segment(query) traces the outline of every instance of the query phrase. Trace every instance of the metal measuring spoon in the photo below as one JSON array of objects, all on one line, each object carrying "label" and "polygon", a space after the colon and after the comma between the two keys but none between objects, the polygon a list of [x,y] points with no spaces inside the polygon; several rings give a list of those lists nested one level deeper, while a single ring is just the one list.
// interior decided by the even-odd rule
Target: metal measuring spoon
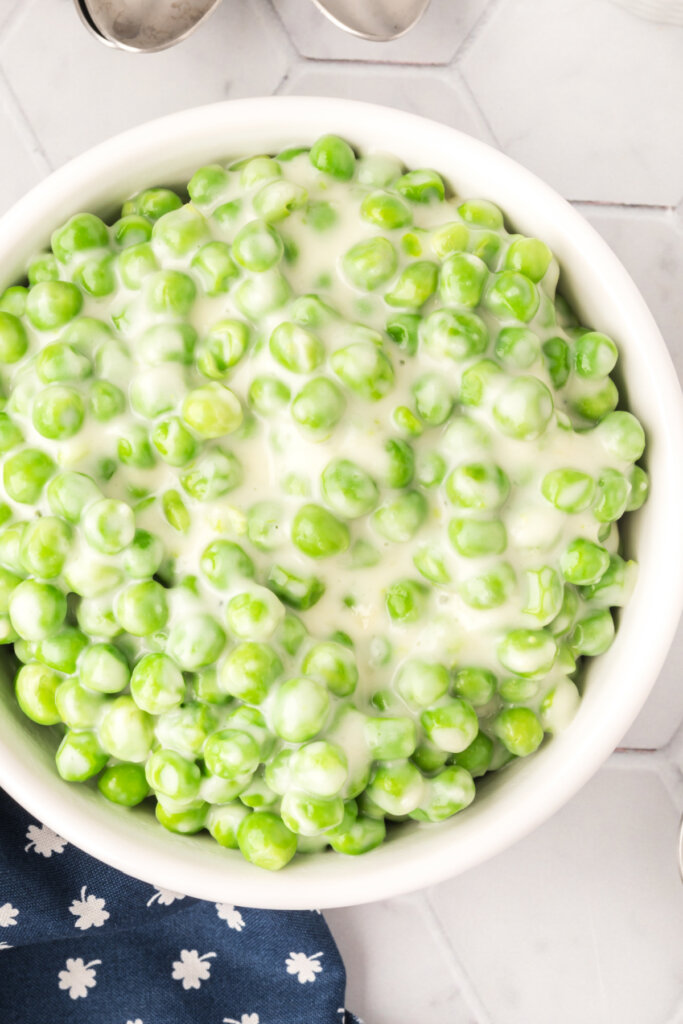
[{"label": "metal measuring spoon", "polygon": [[133,52],[150,53],[166,49],[187,38],[217,7],[222,0],[175,0],[171,3],[166,0],[73,0],[84,24],[106,45]]},{"label": "metal measuring spoon", "polygon": [[[85,25],[106,45],[133,52],[155,52],[166,49],[187,38],[217,7],[221,0],[176,0],[169,4],[168,0],[74,0],[76,8]],[[311,0],[339,28],[358,36],[373,41],[389,41],[403,35],[419,20],[431,0]]]},{"label": "metal measuring spoon", "polygon": [[378,42],[387,42],[402,36],[418,22],[429,5],[430,0],[313,0],[318,9],[336,25],[347,32],[368,40]]}]

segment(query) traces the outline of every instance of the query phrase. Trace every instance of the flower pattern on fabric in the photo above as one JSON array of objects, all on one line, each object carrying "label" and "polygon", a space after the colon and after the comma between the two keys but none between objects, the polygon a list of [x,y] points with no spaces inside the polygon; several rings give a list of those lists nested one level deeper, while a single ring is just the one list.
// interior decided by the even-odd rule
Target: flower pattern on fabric
[{"label": "flower pattern on fabric", "polygon": [[81,958],[67,958],[66,963],[66,969],[59,972],[59,988],[68,991],[70,998],[74,1000],[86,997],[89,989],[97,986],[95,966],[101,964],[101,960],[94,960],[86,964]]},{"label": "flower pattern on fabric", "polygon": [[92,893],[86,896],[87,886],[82,886],[80,893],[80,899],[75,899],[68,909],[72,915],[76,916],[75,927],[85,931],[91,927],[101,927],[110,916],[109,912],[105,910],[105,899],[95,897]]},{"label": "flower pattern on fabric", "polygon": [[314,982],[317,974],[322,972],[323,968],[318,959],[325,954],[318,952],[309,956],[301,952],[300,953],[290,952],[290,956],[286,960],[286,969],[288,974],[297,975],[299,983]]},{"label": "flower pattern on fabric", "polygon": [[17,922],[16,918],[18,917],[19,911],[17,908],[13,907],[11,903],[7,902],[0,906],[0,927],[5,927],[16,926]]},{"label": "flower pattern on fabric", "polygon": [[30,850],[47,858],[51,857],[53,853],[58,854],[62,853],[67,845],[67,841],[45,825],[29,825],[26,836],[29,841],[24,849],[26,853]]},{"label": "flower pattern on fabric", "polygon": [[3,941],[4,942],[0,942],[0,951],[15,948],[9,944]]},{"label": "flower pattern on fabric", "polygon": [[245,926],[244,920],[240,911],[236,909],[234,905],[216,903],[215,905],[217,912],[219,918],[226,921],[229,928],[241,932]]},{"label": "flower pattern on fabric", "polygon": [[185,899],[184,895],[170,890],[159,887],[156,887],[154,894],[147,902],[148,907],[157,901],[160,906],[171,906],[175,901],[179,901]]},{"label": "flower pattern on fabric", "polygon": [[143,1021],[139,1018],[134,1019],[136,1020],[129,1020],[125,1023],[127,1024],[143,1024]]},{"label": "flower pattern on fabric", "polygon": [[257,1013],[249,1014],[244,1013],[241,1017],[239,1021],[232,1018],[223,1018],[223,1024],[261,1024]]},{"label": "flower pattern on fabric", "polygon": [[216,952],[209,952],[200,957],[198,950],[188,950],[182,949],[180,953],[180,960],[173,962],[172,979],[182,981],[183,990],[200,989],[202,981],[209,979],[211,966],[208,959],[216,956]]}]

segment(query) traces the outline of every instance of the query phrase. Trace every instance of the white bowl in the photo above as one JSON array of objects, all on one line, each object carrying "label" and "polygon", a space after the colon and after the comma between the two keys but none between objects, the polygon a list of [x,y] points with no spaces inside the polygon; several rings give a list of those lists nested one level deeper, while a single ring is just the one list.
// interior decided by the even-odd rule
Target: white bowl
[{"label": "white bowl", "polygon": [[408,167],[431,166],[441,171],[459,195],[487,197],[498,203],[515,229],[545,239],[560,259],[562,289],[586,323],[613,336],[619,344],[628,404],[646,426],[652,491],[648,504],[629,520],[628,550],[641,563],[638,582],[611,649],[590,664],[581,708],[571,725],[535,755],[492,777],[469,810],[438,826],[402,826],[382,847],[357,859],[324,853],[298,858],[277,875],[257,869],[206,836],[182,837],[166,832],[150,814],[114,807],[93,788],[61,782],[52,763],[56,736],[28,721],[17,708],[8,679],[0,688],[0,784],[24,807],[71,842],[114,867],[156,885],[212,901],[271,908],[329,907],[367,902],[409,891],[451,877],[494,855],[546,820],[588,780],[618,743],[643,704],[659,672],[676,627],[683,596],[683,533],[680,522],[683,505],[683,406],[674,368],[656,325],[632,281],[610,249],[577,212],[539,179],[495,150],[446,126],[395,110],[341,100],[292,97],[228,102],[175,114],[120,135],[72,161],[28,194],[0,222],[0,289],[20,277],[27,258],[47,243],[52,229],[80,209],[111,215],[127,196],[146,185],[182,183],[201,164],[311,141],[330,130],[346,138],[361,151],[383,150],[400,156]]}]

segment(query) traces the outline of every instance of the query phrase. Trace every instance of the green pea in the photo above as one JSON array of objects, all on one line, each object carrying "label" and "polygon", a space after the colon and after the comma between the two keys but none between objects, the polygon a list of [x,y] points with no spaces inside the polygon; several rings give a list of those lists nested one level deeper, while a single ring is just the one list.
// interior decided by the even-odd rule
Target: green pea
[{"label": "green pea", "polygon": [[608,568],[610,559],[609,553],[601,546],[584,538],[577,538],[568,545],[560,558],[560,566],[563,576],[567,582],[579,585],[587,585],[595,583],[599,580]]},{"label": "green pea", "polygon": [[359,676],[356,660],[353,652],[341,644],[331,641],[315,644],[309,651],[302,662],[302,670],[305,675],[322,683],[333,693],[339,697],[350,696],[355,690]]},{"label": "green pea", "polygon": [[33,425],[41,435],[50,439],[64,440],[73,436],[78,432],[83,424],[85,413],[83,400],[79,392],[70,387],[55,384],[47,387],[37,395],[33,402],[32,417]]},{"label": "green pea", "polygon": [[496,341],[495,352],[496,357],[504,364],[512,369],[528,369],[540,356],[540,343],[537,335],[528,328],[522,327],[506,327],[501,330]]},{"label": "green pea", "polygon": [[0,311],[0,363],[7,364],[12,364],[23,358],[27,351],[29,343],[25,329],[20,319],[9,312]]},{"label": "green pea", "polygon": [[47,489],[47,497],[50,508],[54,514],[72,523],[78,522],[85,508],[93,502],[101,498],[101,491],[90,477],[85,474],[69,471],[65,471],[58,474],[50,480]]},{"label": "green pea", "polygon": [[273,565],[268,573],[267,582],[268,586],[282,602],[298,610],[307,610],[315,605],[325,593],[325,584],[315,576],[304,576],[290,571],[279,565]]},{"label": "green pea", "polygon": [[418,346],[418,331],[421,320],[419,314],[402,312],[391,314],[386,323],[386,331],[391,340],[395,343],[400,350],[413,357],[416,353]]},{"label": "green pea", "polygon": [[515,588],[516,578],[513,568],[506,562],[501,562],[482,574],[470,577],[462,581],[459,586],[458,591],[463,600],[471,607],[481,610],[498,607],[507,601]]},{"label": "green pea", "polygon": [[385,813],[395,816],[402,816],[410,813],[418,807],[423,797],[425,782],[418,768],[412,762],[399,760],[378,766],[375,770],[366,792],[367,797]]},{"label": "green pea", "polygon": [[337,514],[349,519],[354,519],[369,513],[376,506],[379,495],[378,488],[371,476],[355,463],[346,459],[334,459],[325,467],[321,478],[323,494],[327,502]]},{"label": "green pea", "polygon": [[533,319],[539,308],[540,302],[539,294],[535,284],[523,274],[515,271],[505,270],[495,275],[491,286],[488,290],[485,299],[487,306],[494,314],[502,319],[514,319],[526,323]]},{"label": "green pea", "polygon": [[240,850],[245,859],[259,867],[269,870],[278,870],[285,866],[294,856],[297,846],[296,836],[285,825],[277,815],[266,811],[255,811],[241,822],[237,832],[237,837]]},{"label": "green pea", "polygon": [[264,587],[252,585],[250,590],[241,593],[231,598],[226,609],[226,622],[231,631],[241,639],[253,640],[258,642],[268,640],[274,633],[284,618],[284,608],[278,598],[269,590]]},{"label": "green pea", "polygon": [[329,838],[330,846],[337,852],[347,855],[356,856],[370,851],[381,845],[386,836],[386,827],[384,821],[375,819],[365,816],[361,816],[349,823],[342,822],[337,830],[326,833]]},{"label": "green pea", "polygon": [[645,445],[645,435],[642,426],[633,414],[623,411],[609,413],[602,421],[596,431],[596,435],[609,454],[620,460],[630,463],[636,462],[642,456]]},{"label": "green pea", "polygon": [[249,815],[250,811],[244,806],[238,803],[230,803],[211,807],[207,815],[206,826],[212,836],[221,846],[231,849],[238,849],[237,833],[240,825]]},{"label": "green pea", "polygon": [[417,483],[424,488],[433,488],[438,486],[442,483],[447,471],[447,464],[441,455],[437,452],[433,451],[431,452],[427,451],[421,456],[416,475]]},{"label": "green pea", "polygon": [[270,501],[263,501],[257,503],[250,508],[247,515],[247,535],[252,544],[262,550],[270,550],[280,546],[284,538],[281,528],[282,522],[282,508],[278,503]]},{"label": "green pea", "polygon": [[69,525],[55,516],[44,516],[27,523],[23,533],[20,548],[20,558],[27,573],[46,579],[51,579],[60,575],[67,557],[71,545],[72,531]]},{"label": "green pea", "polygon": [[21,540],[25,527],[24,523],[19,522],[12,524],[4,529],[0,534],[0,562],[13,573],[19,575],[21,579],[26,575],[20,556],[20,550]]},{"label": "green pea", "polygon": [[270,351],[275,360],[291,372],[303,374],[310,373],[321,364],[325,357],[324,345],[317,336],[300,326],[285,320],[275,328],[270,337],[269,345]]},{"label": "green pea", "polygon": [[63,680],[62,676],[46,666],[35,663],[30,663],[23,665],[15,677],[15,692],[18,703],[21,709],[31,720],[43,725],[54,725],[61,720],[59,711],[56,705],[56,693]]},{"label": "green pea", "polygon": [[592,477],[582,471],[570,468],[562,468],[550,472],[543,478],[541,489],[543,496],[557,508],[561,511],[572,514],[578,513],[590,507],[594,499],[596,491],[595,483]]},{"label": "green pea", "polygon": [[277,231],[262,220],[249,221],[237,234],[232,245],[232,256],[237,263],[251,271],[262,272],[276,266],[282,258],[284,251],[283,241]]},{"label": "green pea", "polygon": [[253,561],[239,545],[233,542],[222,540],[216,540],[209,544],[204,550],[201,556],[200,567],[205,577],[216,587],[220,589],[225,589],[233,583],[241,579],[252,579],[255,574],[255,567]]},{"label": "green pea", "polygon": [[351,147],[342,139],[333,135],[326,135],[319,138],[310,149],[309,158],[312,165],[320,171],[340,181],[348,181],[353,177],[356,165],[355,155]]},{"label": "green pea", "polygon": [[155,815],[160,824],[168,830],[182,835],[187,834],[195,834],[205,827],[207,811],[207,804],[203,801],[182,810],[166,810],[159,801],[155,808]]},{"label": "green pea", "polygon": [[308,198],[308,194],[305,188],[291,181],[285,180],[276,180],[264,185],[255,196],[253,200],[254,209],[260,218],[269,223],[275,222],[285,219],[294,211],[304,206]]},{"label": "green pea", "polygon": [[248,325],[242,321],[234,319],[225,319],[213,324],[199,348],[197,356],[197,367],[204,376],[214,380],[220,380],[228,376],[229,372],[243,357],[249,344],[250,332]]},{"label": "green pea", "polygon": [[610,647],[615,635],[614,622],[609,608],[594,610],[578,620],[571,635],[569,643],[573,654],[577,656],[581,655],[593,657],[602,654]]},{"label": "green pea", "polygon": [[504,266],[508,270],[519,271],[533,282],[538,283],[545,275],[552,261],[552,253],[545,243],[535,238],[519,237],[511,244],[506,254]]},{"label": "green pea", "polygon": [[207,221],[197,209],[190,205],[186,205],[179,208],[173,209],[159,217],[154,223],[152,238],[154,245],[166,255],[173,257],[182,257],[199,248],[209,239],[209,230]]},{"label": "green pea", "polygon": [[279,411],[288,405],[291,397],[291,392],[287,385],[274,376],[262,375],[253,378],[249,388],[248,397],[249,404],[255,411],[264,416],[269,416]]},{"label": "green pea", "polygon": [[412,718],[401,716],[396,717],[368,718],[365,723],[364,730],[364,735],[372,757],[377,760],[393,760],[407,758],[414,753],[417,743],[417,732],[416,725]]},{"label": "green pea", "polygon": [[111,802],[121,806],[130,807],[138,805],[147,797],[149,790],[143,765],[124,762],[105,769],[98,781],[98,790]]},{"label": "green pea", "polygon": [[456,252],[445,259],[441,268],[439,289],[441,297],[445,303],[473,308],[479,304],[488,275],[488,270],[485,263],[477,257],[463,252]]},{"label": "green pea", "polygon": [[384,448],[386,458],[385,483],[393,489],[401,489],[409,485],[413,479],[415,463],[413,448],[406,442],[400,439],[391,438],[385,443]]},{"label": "green pea", "polygon": [[354,245],[346,252],[342,260],[342,267],[350,282],[356,287],[364,291],[372,291],[384,284],[395,274],[398,267],[398,260],[395,249],[391,242],[383,236],[373,236]]},{"label": "green pea", "polygon": [[417,710],[430,707],[446,693],[450,683],[449,673],[443,666],[436,663],[426,662],[419,658],[410,658],[399,670],[394,683],[396,691],[410,708]]},{"label": "green pea", "polygon": [[500,231],[503,226],[503,216],[499,208],[491,202],[483,199],[470,199],[458,205],[458,213],[465,222],[474,226],[488,228],[494,231]]},{"label": "green pea", "polygon": [[281,811],[282,819],[287,827],[292,831],[307,836],[315,836],[320,835],[339,825],[343,819],[344,813],[344,805],[341,797],[321,798],[298,792],[290,791],[282,798]]},{"label": "green pea", "polygon": [[152,745],[154,737],[153,720],[147,713],[141,710],[130,696],[125,695],[117,698],[110,703],[100,723],[98,735],[102,746],[106,752],[120,760],[137,763],[145,761]]},{"label": "green pea", "polygon": [[296,396],[292,405],[292,414],[297,423],[308,431],[324,439],[341,418],[346,406],[346,401],[339,387],[333,382],[324,377],[316,377],[306,383]]},{"label": "green pea", "polygon": [[379,507],[372,517],[373,526],[384,538],[396,543],[402,543],[408,541],[416,534],[427,518],[429,510],[428,502],[419,491],[407,491],[391,501]]},{"label": "green pea", "polygon": [[163,460],[173,466],[182,466],[192,459],[196,450],[196,444],[193,437],[178,417],[169,417],[158,422],[151,436],[152,443],[161,456]]},{"label": "green pea", "polygon": [[392,230],[404,227],[410,224],[413,218],[409,207],[398,197],[382,190],[378,190],[368,194],[361,204],[361,216],[366,220],[384,230]]},{"label": "green pea", "polygon": [[619,519],[625,512],[628,502],[630,490],[630,484],[624,475],[616,470],[604,469],[598,478],[597,499],[593,511],[595,518],[602,523],[610,523]]},{"label": "green pea", "polygon": [[96,419],[101,422],[107,422],[124,412],[126,407],[126,400],[122,391],[115,385],[103,380],[98,380],[93,382],[90,392],[88,402],[89,410]]},{"label": "green pea", "polygon": [[443,180],[437,172],[431,169],[418,169],[405,173],[393,183],[393,187],[405,198],[412,202],[419,203],[429,203],[435,201],[443,201],[445,197],[445,186]]},{"label": "green pea", "polygon": [[203,438],[215,438],[231,433],[242,424],[243,414],[239,399],[229,388],[217,383],[212,383],[188,392],[182,407],[182,415],[187,425]]},{"label": "green pea", "polygon": [[320,732],[328,718],[330,703],[327,689],[317,681],[302,676],[290,679],[280,684],[275,692],[270,712],[272,727],[278,736],[288,742],[301,743],[312,739]]},{"label": "green pea", "polygon": [[447,357],[457,360],[466,359],[483,353],[487,348],[489,339],[487,327],[482,319],[472,313],[458,313],[445,309],[439,309],[429,314],[420,326],[419,333],[420,340],[428,352],[436,357]]},{"label": "green pea", "polygon": [[506,501],[510,491],[510,481],[502,469],[494,463],[479,462],[459,465],[447,478],[445,486],[447,497],[454,504],[463,508],[479,511],[494,511],[500,508]]},{"label": "green pea", "polygon": [[252,737],[245,732],[229,729],[225,729],[215,733],[208,739],[204,748],[204,759],[210,772],[222,778],[233,779],[246,773],[253,773],[258,766],[260,757],[258,745]]},{"label": "green pea", "polygon": [[415,414],[407,406],[397,406],[392,413],[392,422],[396,428],[409,436],[414,437],[420,436],[424,430],[424,426]]},{"label": "green pea", "polygon": [[630,492],[626,507],[626,511],[634,511],[640,508],[645,502],[649,494],[649,479],[646,472],[640,466],[633,466],[629,473]]},{"label": "green pea", "polygon": [[475,787],[471,774],[462,766],[453,764],[425,782],[425,792],[419,808],[411,813],[411,817],[417,820],[435,822],[446,820],[469,805],[475,797]]},{"label": "green pea", "polygon": [[127,660],[120,650],[109,643],[93,644],[85,650],[79,661],[79,676],[81,683],[89,689],[103,693],[119,693],[128,685],[130,678],[130,672]]},{"label": "green pea", "polygon": [[416,310],[421,308],[435,292],[439,278],[439,269],[437,264],[429,261],[422,260],[410,264],[404,269],[390,292],[386,293],[384,297],[386,303],[393,306]]},{"label": "green pea", "polygon": [[122,214],[126,216],[136,214],[144,217],[151,221],[156,221],[167,213],[182,207],[182,201],[172,190],[164,188],[150,188],[138,193],[124,203],[122,209]]},{"label": "green pea", "polygon": [[550,422],[554,409],[551,393],[545,385],[535,377],[527,376],[518,376],[506,385],[495,401],[493,412],[498,426],[505,435],[520,440],[533,440],[541,435]]},{"label": "green pea", "polygon": [[109,587],[107,591],[102,592],[98,590],[97,596],[84,598],[80,601],[76,613],[77,622],[79,627],[85,634],[106,639],[113,639],[123,631],[115,616]]},{"label": "green pea", "polygon": [[81,782],[99,773],[106,764],[109,757],[102,749],[95,733],[91,731],[74,731],[68,730],[61,742],[55,756],[55,760],[58,773],[64,780],[72,782]]},{"label": "green pea", "polygon": [[111,226],[114,243],[123,249],[149,241],[152,233],[152,227],[148,219],[138,214],[131,214],[122,217]]},{"label": "green pea", "polygon": [[157,719],[156,730],[157,738],[162,746],[176,750],[189,760],[193,760],[200,754],[209,735],[218,727],[219,721],[215,710],[207,704],[202,704],[196,701],[188,701],[179,707],[162,713]]},{"label": "green pea", "polygon": [[333,352],[330,361],[333,370],[346,386],[366,400],[377,401],[386,395],[394,386],[394,371],[388,356],[377,346],[370,342],[355,342]]},{"label": "green pea", "polygon": [[196,287],[192,278],[186,274],[176,270],[162,270],[151,274],[145,279],[145,297],[149,309],[153,312],[181,317],[187,316],[193,305],[196,297]]},{"label": "green pea", "polygon": [[147,761],[145,768],[145,772],[148,783],[153,790],[172,799],[189,800],[196,798],[198,794],[200,781],[200,769],[194,762],[173,750],[161,748],[153,752]]},{"label": "green pea", "polygon": [[8,610],[12,627],[21,638],[30,641],[39,641],[56,633],[60,628],[65,620],[67,608],[65,595],[53,585],[32,580],[24,580],[11,593]]},{"label": "green pea", "polygon": [[183,487],[191,496],[200,501],[212,501],[239,486],[243,478],[243,468],[236,456],[231,451],[216,449],[208,451],[180,476]]},{"label": "green pea", "polygon": [[118,261],[119,271],[124,285],[131,290],[139,290],[147,276],[159,269],[159,264],[151,244],[147,242],[132,245],[119,254]]},{"label": "green pea", "polygon": [[86,294],[99,298],[109,295],[115,290],[117,283],[114,271],[115,259],[114,254],[108,254],[103,256],[93,257],[83,260],[74,271],[73,280]]},{"label": "green pea", "polygon": [[221,689],[227,693],[251,704],[260,704],[266,697],[271,687],[282,673],[283,669],[282,662],[273,649],[265,643],[245,642],[240,644],[231,651],[221,665],[219,678]]},{"label": "green pea", "polygon": [[373,153],[362,156],[357,162],[357,177],[359,182],[367,186],[378,188],[386,188],[402,174],[403,166],[397,158],[383,153]]},{"label": "green pea", "polygon": [[200,206],[213,204],[227,188],[229,177],[224,168],[218,164],[209,164],[198,169],[188,183],[188,193],[193,203]]},{"label": "green pea", "polygon": [[493,723],[494,732],[505,748],[512,754],[518,757],[524,757],[534,752],[540,745],[543,739],[543,729],[535,713],[526,707],[505,708],[497,715]]},{"label": "green pea", "polygon": [[526,600],[523,610],[526,614],[532,615],[539,620],[539,625],[545,625],[553,621],[561,611],[564,595],[564,591],[561,579],[555,570],[548,566],[544,566],[538,569],[526,570]]},{"label": "green pea", "polygon": [[473,558],[503,553],[507,546],[507,539],[505,527],[500,519],[488,519],[480,520],[457,518],[450,521],[448,529],[448,534],[452,545],[461,556],[468,558]]},{"label": "green pea", "polygon": [[459,670],[454,677],[453,687],[456,694],[474,706],[477,707],[486,705],[495,695],[497,681],[495,675],[489,670],[483,668],[472,667]]},{"label": "green pea", "polygon": [[117,595],[114,606],[116,619],[124,630],[136,636],[147,636],[163,628],[168,618],[168,609],[165,590],[160,584],[153,580],[131,583]]},{"label": "green pea", "polygon": [[291,288],[288,282],[278,270],[272,269],[260,273],[258,278],[251,278],[244,281],[236,290],[234,294],[234,300],[237,307],[242,314],[252,320],[257,321],[283,306],[289,299],[291,295]]},{"label": "green pea", "polygon": [[107,554],[115,554],[122,550],[132,541],[135,533],[135,525],[133,512],[125,502],[112,499],[102,499],[87,506],[82,518],[83,529],[86,539],[91,546]]},{"label": "green pea", "polygon": [[53,330],[63,326],[79,314],[83,303],[83,297],[77,286],[71,283],[60,281],[45,281],[35,285],[30,289],[26,305],[26,314],[34,327],[39,330]]},{"label": "green pea", "polygon": [[607,377],[611,372],[616,364],[618,357],[618,350],[613,341],[605,335],[598,332],[588,331],[581,335],[575,343],[574,357],[576,370],[581,377],[589,379],[601,379]]},{"label": "green pea", "polygon": [[107,227],[101,219],[89,213],[81,213],[74,216],[52,234],[51,243],[54,254],[60,262],[67,263],[77,254],[93,249],[106,247],[109,242],[109,233]]},{"label": "green pea", "polygon": [[38,254],[38,255],[32,258],[27,268],[27,275],[30,286],[43,281],[58,280],[60,272],[59,267],[56,257],[52,253],[47,252]]},{"label": "green pea", "polygon": [[554,337],[544,342],[542,346],[547,368],[554,388],[558,389],[564,386],[569,378],[570,370],[570,351],[567,342],[559,337]]},{"label": "green pea", "polygon": [[341,553],[348,548],[350,540],[348,527],[342,522],[321,506],[309,503],[301,507],[292,521],[291,538],[296,547],[310,558],[324,558]]},{"label": "green pea", "polygon": [[468,748],[454,755],[454,760],[457,765],[463,768],[474,778],[482,776],[488,771],[492,761],[493,751],[493,742],[485,733],[479,732]]},{"label": "green pea", "polygon": [[0,414],[0,452],[4,454],[14,448],[15,448],[25,440],[22,431],[9,415],[4,412]]},{"label": "green pea", "polygon": [[498,660],[509,671],[524,678],[540,678],[549,672],[554,662],[557,652],[557,645],[551,634],[544,630],[517,629],[508,632],[498,646],[497,650]]},{"label": "green pea", "polygon": [[429,594],[429,588],[417,581],[407,579],[397,581],[386,589],[385,604],[389,615],[392,620],[400,624],[410,624],[419,620],[426,611]]},{"label": "green pea", "polygon": [[580,588],[582,598],[594,604],[610,607],[626,605],[636,581],[637,565],[632,561],[625,561],[618,555],[612,555],[607,569],[603,574],[598,582]]},{"label": "green pea", "polygon": [[413,557],[413,563],[422,576],[433,583],[442,584],[450,582],[451,576],[447,568],[443,554],[439,549],[432,546],[423,546],[418,549]]},{"label": "green pea", "polygon": [[[618,404],[619,396],[616,384],[609,378],[601,380],[583,380],[580,385],[576,384],[572,391],[570,404],[572,409],[586,420],[601,421],[609,416]],[[631,415],[627,413],[623,415]]]},{"label": "green pea", "polygon": [[191,266],[198,276],[206,294],[212,297],[227,293],[233,283],[239,276],[240,271],[233,260],[230,246],[220,241],[211,241],[201,247],[193,259]]}]

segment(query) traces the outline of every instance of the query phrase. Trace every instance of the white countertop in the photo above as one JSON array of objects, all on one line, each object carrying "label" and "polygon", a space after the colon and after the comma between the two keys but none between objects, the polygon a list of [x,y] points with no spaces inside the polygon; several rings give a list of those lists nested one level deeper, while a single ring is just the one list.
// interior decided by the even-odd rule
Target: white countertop
[{"label": "white countertop", "polygon": [[[444,121],[496,145],[543,177],[581,210],[618,253],[649,301],[681,374],[683,353],[683,29],[641,20],[606,0],[435,0],[419,28],[388,46],[352,39],[334,28],[305,0],[228,0],[197,35],[177,50],[145,58],[107,51],[85,33],[68,0],[0,0],[0,210],[63,161],[118,130],[176,109],[223,98],[272,93],[342,95],[399,106]],[[676,831],[683,800],[683,629],[647,704],[615,755],[573,801],[536,833],[477,870],[417,895],[326,915],[349,968],[348,1006],[374,1024],[683,1024],[683,894],[675,862]]]}]

